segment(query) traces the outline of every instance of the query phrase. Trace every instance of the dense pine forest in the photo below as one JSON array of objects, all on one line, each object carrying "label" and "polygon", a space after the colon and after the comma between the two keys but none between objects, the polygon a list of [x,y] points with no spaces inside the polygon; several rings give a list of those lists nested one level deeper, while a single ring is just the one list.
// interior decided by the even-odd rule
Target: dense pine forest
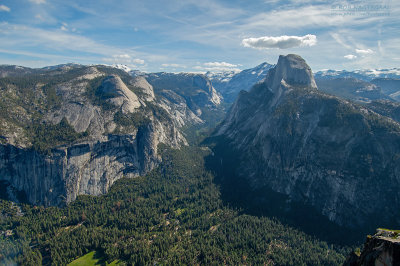
[{"label": "dense pine forest", "polygon": [[24,204],[16,204],[5,200],[1,200],[0,232],[0,260],[4,263],[16,263],[24,265],[65,265],[91,251],[95,251],[103,256],[104,261],[130,265],[182,264],[229,265],[340,265],[351,248],[326,243],[289,226],[270,216],[248,214],[242,209],[222,199],[220,188],[213,174],[205,168],[205,158],[213,154],[207,147],[185,147],[178,150],[164,148],[162,164],[146,176],[133,179],[124,178],[117,181],[106,195],[96,197],[92,196],[81,196],[66,208],[33,206]]}]

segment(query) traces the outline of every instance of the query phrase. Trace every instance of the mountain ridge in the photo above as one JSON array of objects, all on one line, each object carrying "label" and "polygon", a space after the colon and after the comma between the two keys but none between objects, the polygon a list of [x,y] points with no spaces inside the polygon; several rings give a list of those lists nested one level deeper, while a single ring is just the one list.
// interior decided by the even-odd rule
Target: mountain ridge
[{"label": "mountain ridge", "polygon": [[125,72],[103,66],[80,66],[72,65],[21,73],[19,69],[15,69],[16,74],[6,67],[7,77],[0,79],[2,100],[0,104],[1,141],[0,154],[0,179],[8,184],[8,196],[17,201],[15,192],[26,194],[27,201],[33,204],[60,205],[71,202],[80,194],[100,195],[106,193],[115,180],[124,177],[135,177],[145,174],[160,163],[158,147],[160,143],[174,147],[188,144],[180,130],[180,122],[165,109],[161,105],[160,99],[155,97],[153,87],[141,78],[134,78]]},{"label": "mountain ridge", "polygon": [[[390,214],[395,211],[384,211],[380,208],[394,208],[400,204],[397,200],[400,196],[393,190],[388,194],[385,183],[390,183],[394,188],[399,186],[397,170],[398,159],[390,157],[399,151],[400,126],[396,121],[378,114],[361,105],[323,93],[314,86],[312,72],[300,59],[292,55],[281,57],[274,69],[270,71],[264,82],[256,85],[248,92],[242,91],[225,119],[215,133],[213,137],[224,137],[231,147],[237,151],[237,161],[241,162],[236,173],[253,188],[267,187],[288,197],[288,200],[306,203],[316,209],[330,220],[342,226],[356,228],[375,228],[378,222],[391,224],[398,218]],[[302,73],[286,76],[287,66],[283,59],[295,60],[297,65],[303,66]],[[289,66],[288,70],[294,73],[298,70]],[[279,69],[282,73],[275,73]]]}]

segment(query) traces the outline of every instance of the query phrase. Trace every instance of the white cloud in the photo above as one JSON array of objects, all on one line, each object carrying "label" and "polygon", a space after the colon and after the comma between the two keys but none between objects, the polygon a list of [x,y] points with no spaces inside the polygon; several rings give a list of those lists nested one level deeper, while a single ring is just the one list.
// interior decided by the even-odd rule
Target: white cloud
[{"label": "white cloud", "polygon": [[232,64],[225,62],[208,62],[203,64],[208,67],[215,67],[232,68],[236,67],[239,65]]},{"label": "white cloud", "polygon": [[59,28],[63,31],[68,31],[68,27],[67,29],[68,25],[67,23],[62,23],[62,26]]},{"label": "white cloud", "polygon": [[[145,65],[145,60],[137,58],[132,58],[131,55],[127,54],[116,54],[111,57],[107,58],[103,58],[103,61],[108,62],[110,62],[116,64],[126,64],[131,66],[133,64]],[[138,66],[133,66],[136,67]]]},{"label": "white cloud", "polygon": [[43,4],[47,1],[45,0],[28,0],[31,2],[37,4]]},{"label": "white cloud", "polygon": [[353,60],[357,58],[357,56],[356,55],[348,54],[350,55],[345,55],[344,58],[351,60]]},{"label": "white cloud", "polygon": [[373,54],[374,52],[373,50],[369,49],[356,49],[356,51],[355,49],[356,53],[364,56],[366,55]]},{"label": "white cloud", "polygon": [[9,12],[12,10],[8,7],[4,5],[0,5],[0,13],[2,11]]},{"label": "white cloud", "polygon": [[142,59],[134,59],[133,58],[132,63],[138,64],[142,64],[141,65],[145,64],[145,61]]},{"label": "white cloud", "polygon": [[267,49],[274,48],[285,49],[303,46],[311,46],[315,45],[317,41],[317,37],[314,35],[308,34],[304,36],[289,36],[285,35],[276,37],[270,36],[261,37],[257,38],[249,38],[241,40],[244,47],[248,47],[258,49]]}]

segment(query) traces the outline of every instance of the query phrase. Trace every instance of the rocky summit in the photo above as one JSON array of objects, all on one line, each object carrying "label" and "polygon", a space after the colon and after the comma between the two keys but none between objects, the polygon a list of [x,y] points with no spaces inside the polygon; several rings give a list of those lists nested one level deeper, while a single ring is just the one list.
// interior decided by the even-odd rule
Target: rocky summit
[{"label": "rocky summit", "polygon": [[[228,155],[236,163],[225,168],[234,168],[235,178],[242,179],[253,191],[263,188],[271,190],[287,198],[287,202],[297,202],[309,206],[336,224],[351,228],[385,225],[392,225],[400,222],[397,212],[400,206],[400,126],[398,122],[365,106],[324,93],[318,90],[311,70],[303,58],[297,55],[279,56],[278,64],[269,71],[265,80],[255,86],[248,92],[242,91],[224,120],[214,133],[214,138],[230,152],[224,152],[220,159],[222,165]],[[268,204],[260,199],[259,204]]]}]

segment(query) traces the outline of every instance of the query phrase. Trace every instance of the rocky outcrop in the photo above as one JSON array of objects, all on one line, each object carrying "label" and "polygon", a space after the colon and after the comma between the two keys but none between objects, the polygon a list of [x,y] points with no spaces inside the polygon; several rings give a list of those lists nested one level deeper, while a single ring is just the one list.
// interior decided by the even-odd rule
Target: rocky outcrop
[{"label": "rocky outcrop", "polygon": [[294,201],[310,206],[336,224],[352,228],[374,226],[380,223],[392,224],[400,222],[397,211],[400,206],[400,159],[397,155],[400,151],[400,125],[391,118],[380,115],[365,107],[321,92],[316,87],[311,70],[301,57],[294,55],[280,56],[277,66],[270,70],[265,81],[255,86],[248,92],[242,91],[223,122],[213,136],[224,139],[232,151],[225,154],[236,155],[237,166],[229,166],[235,167],[237,176],[243,179],[254,190],[265,187],[288,197],[288,201]]},{"label": "rocky outcrop", "polygon": [[311,69],[306,63],[304,59],[297,55],[292,54],[285,56],[279,56],[278,64],[272,69],[267,73],[266,83],[269,89],[274,93],[276,93],[278,89],[282,87],[281,84],[286,84],[294,86],[298,86],[307,87],[313,89],[317,88]]},{"label": "rocky outcrop", "polygon": [[122,113],[131,113],[141,106],[138,98],[135,93],[128,89],[127,87],[118,76],[114,75],[105,78],[99,88],[98,92],[105,101],[110,103],[118,107],[121,107]]},{"label": "rocky outcrop", "polygon": [[367,265],[376,266],[374,265],[391,266],[400,265],[400,239],[398,231],[394,231],[383,229],[378,229],[376,234],[373,236],[368,236],[363,248],[362,252],[352,252],[348,257],[346,261],[343,265],[346,266],[356,266]]},{"label": "rocky outcrop", "polygon": [[141,88],[143,92],[146,96],[146,101],[154,101],[155,97],[154,91],[152,86],[149,84],[145,78],[141,76],[136,76],[131,83],[134,87]]},{"label": "rocky outcrop", "polygon": [[[145,174],[157,166],[161,159],[158,150],[160,142],[175,148],[187,143],[179,130],[174,118],[167,114],[160,101],[156,101],[151,85],[142,77],[134,79],[123,73],[103,66],[73,67],[38,70],[39,76],[22,75],[18,77],[20,83],[9,83],[2,81],[3,90],[0,105],[1,138],[0,153],[0,179],[2,185],[7,185],[13,189],[8,189],[9,193],[18,192],[25,193],[27,201],[33,204],[61,205],[71,202],[80,194],[99,195],[105,193],[115,181],[123,177],[133,178]],[[25,84],[30,84],[34,81],[33,87],[26,92]],[[40,143],[49,139],[55,143]],[[8,195],[12,199],[17,199],[17,195]],[[11,102],[11,106],[5,105]]]}]

